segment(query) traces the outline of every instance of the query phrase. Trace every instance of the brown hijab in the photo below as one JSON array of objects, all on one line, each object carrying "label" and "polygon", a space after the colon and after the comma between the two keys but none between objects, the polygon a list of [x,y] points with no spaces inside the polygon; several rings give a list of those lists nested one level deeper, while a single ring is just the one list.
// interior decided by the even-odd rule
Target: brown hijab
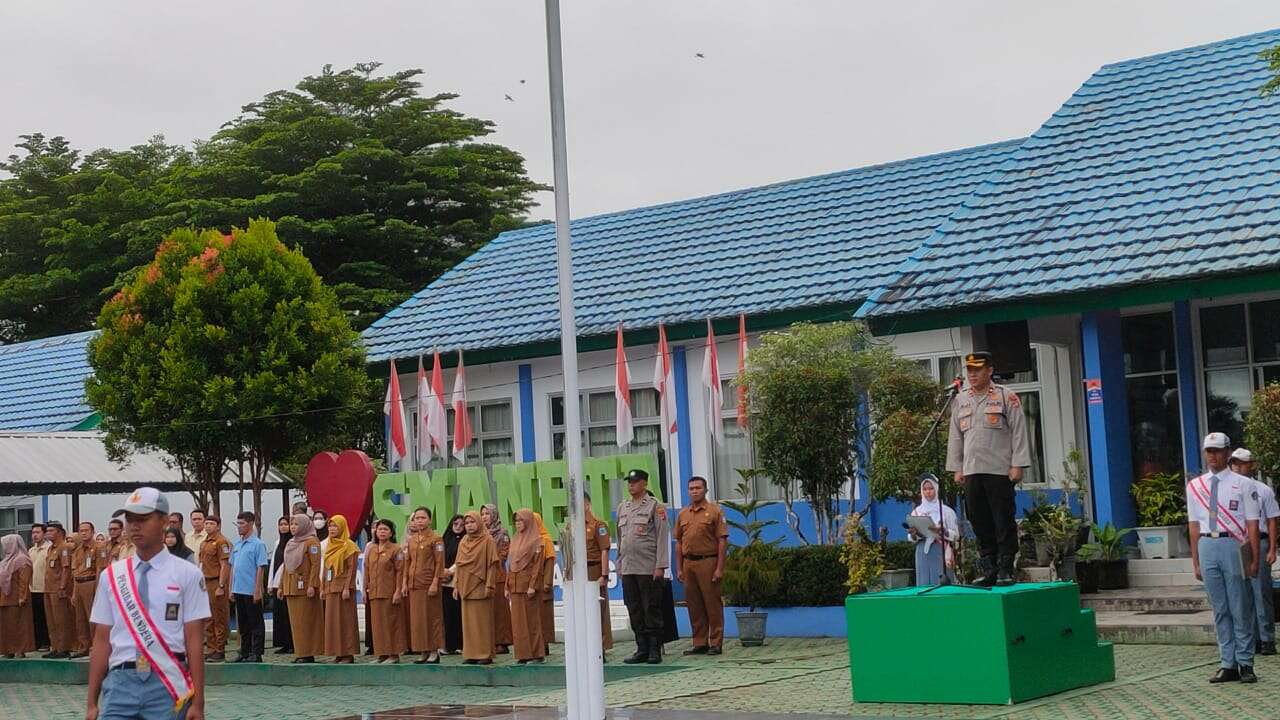
[{"label": "brown hijab", "polygon": [[498,562],[498,555],[495,544],[478,512],[473,511],[468,513],[463,517],[473,519],[475,530],[467,532],[461,540],[455,562],[456,572],[456,585],[460,595],[464,597],[486,587],[491,566]]},{"label": "brown hijab", "polygon": [[298,526],[298,531],[292,535],[285,548],[284,556],[286,571],[295,572],[305,558],[307,541],[316,537],[316,531],[312,521],[306,514],[295,514],[292,519]]},{"label": "brown hijab", "polygon": [[16,534],[9,534],[0,539],[0,595],[6,595],[11,592],[12,580],[22,568],[31,568],[32,564],[23,538]]},{"label": "brown hijab", "polygon": [[523,521],[524,530],[517,530],[512,542],[508,558],[511,572],[519,572],[525,569],[534,562],[535,558],[540,558],[540,551],[543,543],[534,519],[534,514],[532,510],[525,508],[516,511],[515,515],[518,520]]}]

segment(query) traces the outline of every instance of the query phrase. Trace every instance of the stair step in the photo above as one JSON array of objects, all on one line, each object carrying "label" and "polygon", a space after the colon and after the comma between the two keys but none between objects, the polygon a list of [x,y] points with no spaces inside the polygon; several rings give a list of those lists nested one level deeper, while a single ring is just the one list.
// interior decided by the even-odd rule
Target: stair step
[{"label": "stair step", "polygon": [[1191,610],[1202,611],[1211,609],[1203,588],[1190,586],[1170,586],[1154,588],[1132,588],[1124,590],[1104,591],[1094,594],[1081,595],[1081,605],[1085,608],[1091,608],[1098,612],[1120,611],[1135,612],[1182,611]]},{"label": "stair step", "polygon": [[1174,574],[1178,573],[1193,574],[1193,566],[1190,558],[1175,558],[1173,559],[1157,559],[1147,560],[1133,559],[1128,562],[1128,571],[1131,576],[1141,574]]},{"label": "stair step", "polygon": [[1128,611],[1102,611],[1095,614],[1097,630],[1099,639],[1128,644],[1214,645],[1215,639],[1212,612],[1206,610],[1194,613],[1162,615]]},{"label": "stair step", "polygon": [[1190,572],[1183,573],[1178,572],[1174,573],[1148,573],[1136,574],[1130,573],[1129,578],[1130,587],[1141,587],[1146,588],[1187,586],[1202,587],[1202,583],[1196,580],[1194,574]]}]

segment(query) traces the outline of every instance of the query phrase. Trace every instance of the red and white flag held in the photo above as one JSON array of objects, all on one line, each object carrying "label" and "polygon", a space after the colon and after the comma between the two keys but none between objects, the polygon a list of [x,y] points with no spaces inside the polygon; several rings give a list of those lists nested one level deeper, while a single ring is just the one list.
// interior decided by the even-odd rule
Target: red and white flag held
[{"label": "red and white flag held", "polygon": [[657,356],[655,360],[654,381],[654,388],[659,392],[659,403],[662,422],[666,429],[664,436],[669,435],[673,444],[679,431],[677,420],[674,375],[664,325],[658,325],[659,339]]},{"label": "red and white flag held", "polygon": [[431,450],[429,454],[444,460],[448,454],[448,429],[443,386],[443,373],[439,352],[433,353],[433,367],[430,382],[426,389],[426,412],[421,415],[425,428],[425,434],[429,438]]},{"label": "red and white flag held", "polygon": [[723,446],[724,438],[723,423],[721,419],[721,408],[723,404],[723,396],[719,372],[717,345],[711,321],[707,319],[707,336],[702,373],[702,381],[708,393],[708,405],[706,414],[710,431],[715,444]]},{"label": "red and white flag held", "polygon": [[736,391],[737,407],[737,423],[740,428],[747,429],[748,423],[747,387],[742,383],[745,370],[745,360],[747,353],[747,343],[745,329],[745,315],[740,313],[737,344],[738,356]]},{"label": "red and white flag held", "polygon": [[614,391],[616,406],[616,442],[619,447],[624,447],[630,444],[634,438],[633,416],[630,397],[630,373],[624,348],[622,327],[620,323],[617,330],[617,343],[615,365],[615,387]]},{"label": "red and white flag held", "polygon": [[388,427],[388,468],[390,469],[400,464],[407,454],[402,398],[394,358],[390,362],[390,376],[387,393],[384,403],[384,414]]},{"label": "red and white flag held", "polygon": [[453,455],[460,462],[464,462],[466,458],[466,452],[473,438],[471,422],[467,410],[467,392],[462,352],[459,348],[458,355],[458,363],[452,397],[452,403],[455,414],[454,429]]}]

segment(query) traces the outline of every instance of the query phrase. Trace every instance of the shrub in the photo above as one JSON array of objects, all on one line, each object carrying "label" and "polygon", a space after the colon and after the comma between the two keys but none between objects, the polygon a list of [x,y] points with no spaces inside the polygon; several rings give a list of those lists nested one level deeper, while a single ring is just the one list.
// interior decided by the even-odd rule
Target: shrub
[{"label": "shrub", "polygon": [[910,570],[914,569],[916,543],[908,540],[900,540],[886,543],[883,550],[885,565],[886,569]]},{"label": "shrub", "polygon": [[1143,527],[1158,527],[1180,525],[1187,523],[1185,486],[1181,474],[1169,473],[1167,474],[1155,474],[1137,481],[1131,486],[1131,493],[1135,500],[1138,524]]},{"label": "shrub", "polygon": [[1254,394],[1251,409],[1247,416],[1245,424],[1245,444],[1254,454],[1263,477],[1274,479],[1280,476],[1280,383],[1269,383]]}]

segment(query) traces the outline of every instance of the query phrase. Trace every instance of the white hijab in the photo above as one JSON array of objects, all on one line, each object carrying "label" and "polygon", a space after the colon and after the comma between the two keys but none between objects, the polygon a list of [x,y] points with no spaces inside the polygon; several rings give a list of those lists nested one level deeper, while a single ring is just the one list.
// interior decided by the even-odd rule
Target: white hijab
[{"label": "white hijab", "polygon": [[[956,514],[951,508],[941,503],[939,483],[931,475],[922,479],[919,486],[921,501],[912,511],[910,515],[928,517],[932,519],[934,524],[942,526],[948,540],[958,537],[958,523]],[[935,496],[933,500],[925,499],[923,491],[926,484],[932,485],[935,491]],[[935,540],[926,537],[924,550],[927,554]],[[951,550],[948,542],[945,548],[949,561]]]}]

